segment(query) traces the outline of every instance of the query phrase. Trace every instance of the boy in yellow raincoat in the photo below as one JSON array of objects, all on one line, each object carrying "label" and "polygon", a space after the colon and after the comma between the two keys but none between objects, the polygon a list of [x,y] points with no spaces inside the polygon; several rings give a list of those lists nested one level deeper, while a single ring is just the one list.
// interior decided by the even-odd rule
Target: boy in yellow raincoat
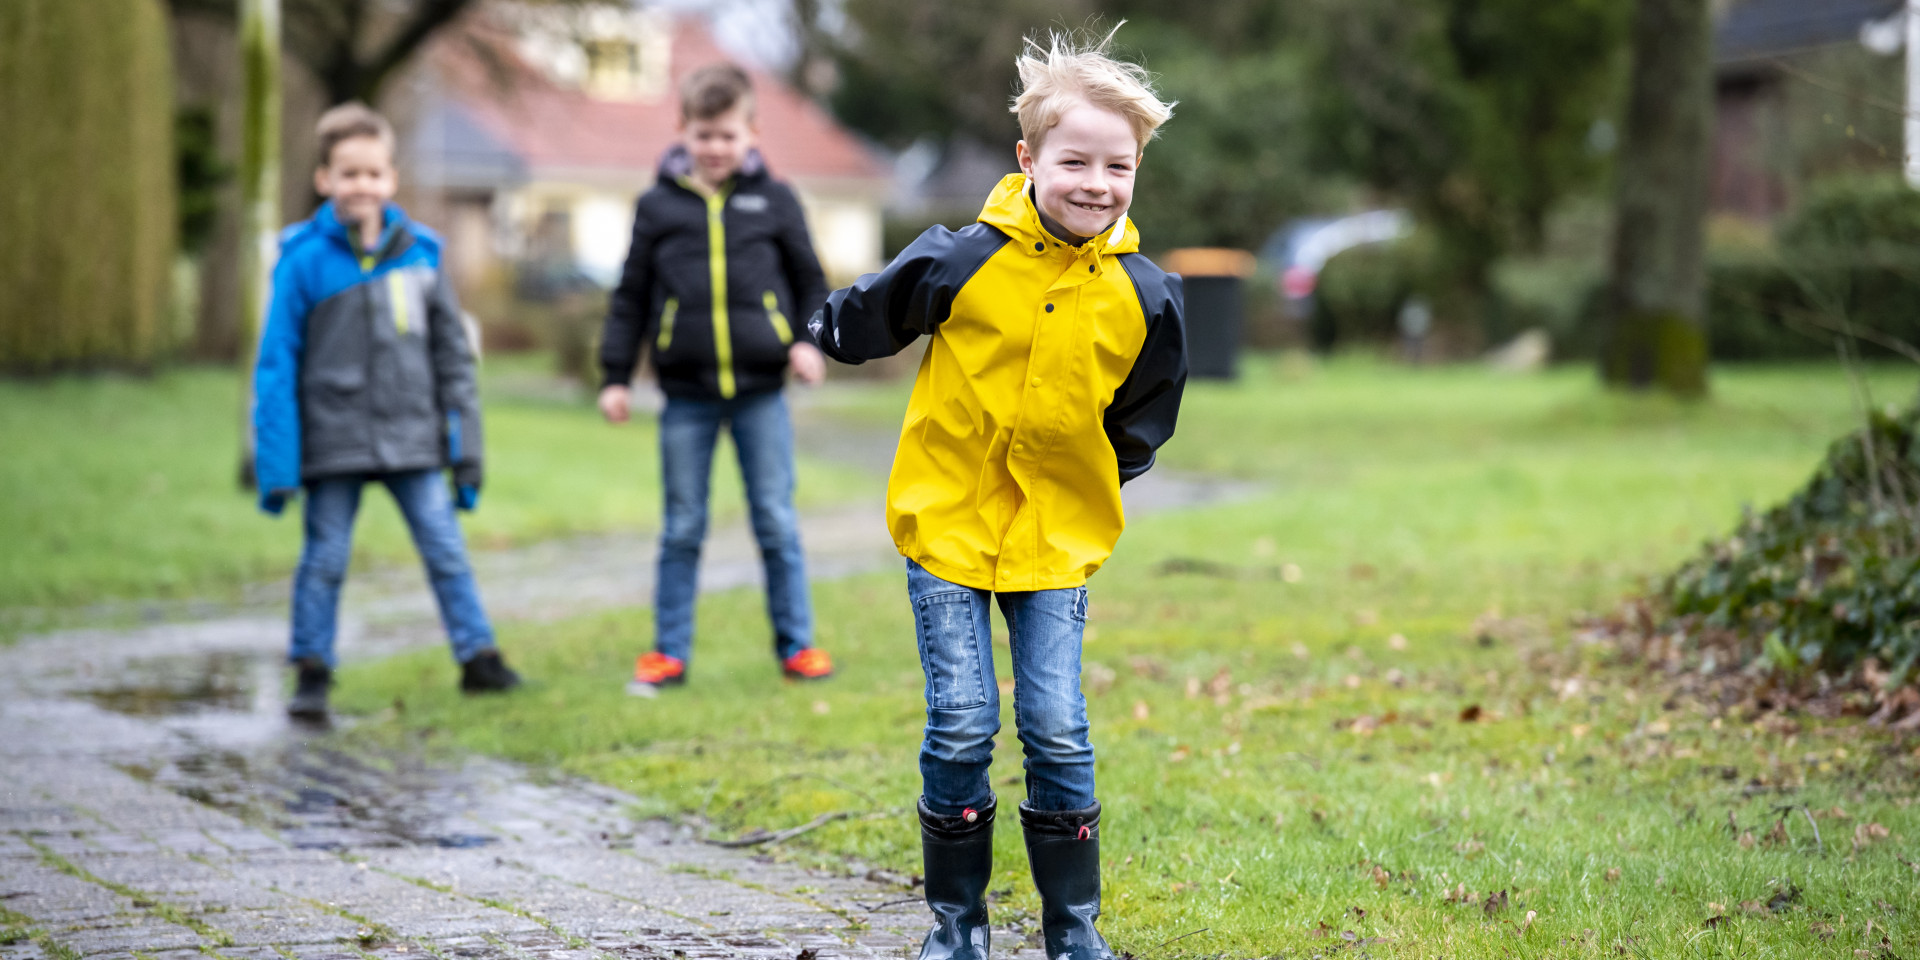
[{"label": "boy in yellow raincoat", "polygon": [[1107,960],[1113,955],[1094,925],[1100,905],[1099,822],[1080,662],[1089,577],[1109,556],[1125,524],[1119,486],[1145,472],[1173,430],[1186,376],[1181,284],[1140,255],[1138,233],[1127,213],[1144,147],[1172,111],[1153,94],[1144,69],[1109,58],[1105,41],[1083,47],[1056,35],[1047,49],[1031,43],[1018,62],[1023,89],[1013,104],[1024,136],[1015,149],[1021,172],[1002,179],[974,224],[958,231],[930,228],[882,271],[834,293],[809,326],[824,353],[849,364],[896,354],[922,335],[928,338],[889,482],[887,523],[906,564],[928,703],[919,804],[927,900],[936,920],[920,951],[921,960],[987,960],[985,889],[991,870],[991,836],[996,804],[987,776],[1000,716],[987,605],[996,600],[1009,626],[1016,722],[1026,758],[1027,796],[1019,808],[1051,960]]}]

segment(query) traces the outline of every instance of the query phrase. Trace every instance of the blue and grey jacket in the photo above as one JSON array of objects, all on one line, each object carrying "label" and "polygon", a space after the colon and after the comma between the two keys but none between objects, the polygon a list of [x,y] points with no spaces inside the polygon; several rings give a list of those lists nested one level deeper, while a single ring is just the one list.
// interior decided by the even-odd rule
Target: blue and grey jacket
[{"label": "blue and grey jacket", "polygon": [[359,250],[357,234],[342,223],[328,202],[310,220],[288,227],[282,236],[271,301],[255,369],[253,412],[256,476],[262,509],[276,514],[304,482],[331,476],[452,467],[463,507],[472,505],[482,479],[481,422],[475,376],[476,359],[451,287],[440,265],[441,242],[430,230],[410,222],[400,207],[388,204],[380,242],[373,250]]}]

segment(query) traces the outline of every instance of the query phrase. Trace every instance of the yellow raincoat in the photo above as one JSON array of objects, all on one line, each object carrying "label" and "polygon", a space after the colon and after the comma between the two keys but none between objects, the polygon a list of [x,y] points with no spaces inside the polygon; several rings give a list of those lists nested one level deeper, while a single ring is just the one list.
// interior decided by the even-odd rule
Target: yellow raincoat
[{"label": "yellow raincoat", "polygon": [[1002,179],[974,224],[959,231],[932,227],[883,270],[833,294],[809,326],[826,354],[851,364],[897,353],[920,335],[931,336],[908,407],[889,485],[888,524],[899,551],[942,579],[974,588],[1005,592],[1078,587],[1108,559],[1125,524],[1119,486],[1151,467],[1155,452],[1172,434],[1187,371],[1180,282],[1138,253],[1138,232],[1126,217],[1076,248],[1043,229],[1024,174]]}]

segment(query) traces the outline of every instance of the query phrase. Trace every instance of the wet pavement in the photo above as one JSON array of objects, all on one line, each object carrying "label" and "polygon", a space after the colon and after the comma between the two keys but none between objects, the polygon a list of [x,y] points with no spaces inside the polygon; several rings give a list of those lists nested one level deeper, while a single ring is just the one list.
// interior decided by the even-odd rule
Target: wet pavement
[{"label": "wet pavement", "polygon": [[[285,586],[230,605],[194,604],[160,608],[162,621],[134,628],[75,629],[27,637],[0,651],[0,958],[416,958],[745,958],[910,957],[928,919],[924,906],[903,880],[850,864],[840,873],[809,872],[762,855],[705,844],[685,826],[633,817],[634,797],[596,784],[483,758],[368,745],[364,737],[295,726],[284,718]],[[644,603],[651,594],[652,537],[607,535],[474,555],[484,598],[496,620],[531,622]],[[341,639],[342,656],[358,660],[443,641],[420,573],[384,570],[350,578]],[[888,544],[878,504],[807,514],[802,532],[816,579],[889,568],[901,562]],[[1127,487],[1135,513],[1247,497],[1248,485],[1156,473]],[[743,523],[715,530],[703,562],[702,588],[711,590],[759,583],[759,554]],[[835,432],[846,458],[883,468],[892,438],[852,441]],[[1038,957],[1027,931],[1012,928],[995,937],[1003,956]]]}]

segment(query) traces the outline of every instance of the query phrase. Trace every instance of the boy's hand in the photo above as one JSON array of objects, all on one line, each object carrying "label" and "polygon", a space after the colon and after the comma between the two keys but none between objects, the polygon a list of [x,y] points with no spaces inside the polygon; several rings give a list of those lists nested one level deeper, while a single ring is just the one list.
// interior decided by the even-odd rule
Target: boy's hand
[{"label": "boy's hand", "polygon": [[789,361],[794,377],[802,384],[808,386],[816,386],[824,381],[826,373],[825,358],[819,349],[808,343],[796,342],[789,348]]},{"label": "boy's hand", "polygon": [[598,396],[598,405],[608,423],[619,424],[627,422],[630,417],[630,390],[627,386],[615,384],[604,387]]}]

